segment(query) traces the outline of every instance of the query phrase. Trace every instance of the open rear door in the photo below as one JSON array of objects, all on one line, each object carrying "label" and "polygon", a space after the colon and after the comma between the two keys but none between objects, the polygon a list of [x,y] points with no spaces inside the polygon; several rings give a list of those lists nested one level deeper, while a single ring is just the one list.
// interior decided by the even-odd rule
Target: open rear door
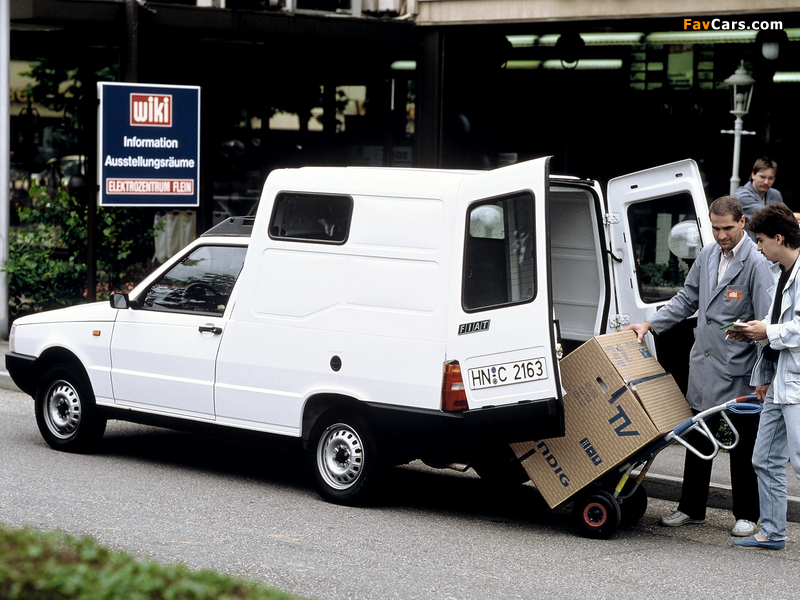
[{"label": "open rear door", "polygon": [[[693,160],[684,160],[616,178],[609,182],[607,196],[609,212],[606,219],[611,243],[611,257],[615,278],[617,309],[616,320],[620,328],[628,324],[645,321],[682,288],[689,269],[703,246],[714,242],[708,211],[708,206],[698,167]],[[691,329],[694,323],[686,323],[683,331],[678,328],[670,333],[680,338],[679,342],[659,336],[660,362],[666,361],[664,342],[669,344],[669,354],[683,354],[685,344],[691,347]],[[646,342],[658,354],[658,349],[649,333]],[[679,373],[674,373],[679,381]]]},{"label": "open rear door", "polygon": [[458,195],[457,223],[463,224],[464,240],[457,260],[463,263],[461,285],[452,296],[452,314],[457,316],[458,322],[450,324],[448,334],[448,359],[459,361],[471,410],[522,403],[543,403],[544,415],[541,431],[528,431],[528,437],[561,435],[562,402],[553,323],[552,294],[549,275],[548,186],[548,159],[538,159],[471,176],[462,181]]}]

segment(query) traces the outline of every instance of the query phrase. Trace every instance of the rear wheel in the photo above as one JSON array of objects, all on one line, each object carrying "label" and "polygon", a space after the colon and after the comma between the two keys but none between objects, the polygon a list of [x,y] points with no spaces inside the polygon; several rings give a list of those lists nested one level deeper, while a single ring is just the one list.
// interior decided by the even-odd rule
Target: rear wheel
[{"label": "rear wheel", "polygon": [[469,465],[474,469],[481,479],[492,485],[514,486],[519,485],[529,480],[527,473],[508,444],[495,444],[480,447],[475,453]]},{"label": "rear wheel", "polygon": [[[621,503],[621,524],[625,526],[634,526],[643,517],[647,509],[648,499],[646,491],[640,484],[629,498],[624,499]],[[623,490],[623,494],[627,492],[627,490]]]},{"label": "rear wheel", "polygon": [[81,368],[65,365],[56,365],[47,371],[38,386],[35,399],[36,419],[39,430],[47,444],[54,449],[71,452],[79,452],[88,450],[99,441],[105,431],[106,419],[101,416],[95,404],[92,388],[87,376],[83,373]]},{"label": "rear wheel", "polygon": [[584,535],[591,538],[602,539],[607,538],[614,534],[620,525],[621,517],[621,511],[619,503],[611,494],[603,490],[597,490],[574,502],[573,512],[579,527]]},{"label": "rear wheel", "polygon": [[308,461],[320,495],[328,501],[339,504],[352,505],[363,505],[373,497],[381,469],[379,453],[372,429],[364,419],[352,412],[329,411],[317,421],[312,429],[308,444]]}]

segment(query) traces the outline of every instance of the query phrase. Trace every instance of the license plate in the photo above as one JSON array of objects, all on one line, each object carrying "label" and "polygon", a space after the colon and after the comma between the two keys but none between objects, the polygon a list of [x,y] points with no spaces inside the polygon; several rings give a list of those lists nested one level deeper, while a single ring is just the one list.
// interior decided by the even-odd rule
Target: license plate
[{"label": "license plate", "polygon": [[548,378],[545,357],[531,359],[488,366],[468,370],[468,382],[471,390],[476,390],[486,388],[533,381]]}]

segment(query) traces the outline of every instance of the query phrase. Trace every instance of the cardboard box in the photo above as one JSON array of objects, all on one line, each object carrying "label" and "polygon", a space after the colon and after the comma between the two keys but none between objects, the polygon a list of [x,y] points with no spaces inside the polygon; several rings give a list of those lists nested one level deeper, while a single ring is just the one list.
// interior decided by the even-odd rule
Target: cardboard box
[{"label": "cardboard box", "polygon": [[565,395],[565,437],[511,444],[512,448],[529,476],[551,508],[558,506],[607,472],[628,460],[640,449],[692,416],[691,410],[672,376],[665,371],[644,344],[639,344],[633,330],[594,337],[562,360],[560,368]]}]

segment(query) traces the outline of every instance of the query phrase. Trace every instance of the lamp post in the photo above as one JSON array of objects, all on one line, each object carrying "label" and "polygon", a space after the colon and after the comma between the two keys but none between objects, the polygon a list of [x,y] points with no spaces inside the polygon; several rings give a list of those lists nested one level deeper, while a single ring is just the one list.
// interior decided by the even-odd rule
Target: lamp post
[{"label": "lamp post", "polygon": [[743,121],[742,117],[748,113],[755,81],[748,73],[744,67],[743,60],[733,75],[726,79],[725,83],[729,86],[731,97],[731,108],[730,113],[735,116],[734,130],[722,130],[721,133],[734,134],[734,143],[732,173],[730,181],[730,195],[740,186],[739,171],[741,140],[741,135],[755,135],[756,132],[743,130]]}]

